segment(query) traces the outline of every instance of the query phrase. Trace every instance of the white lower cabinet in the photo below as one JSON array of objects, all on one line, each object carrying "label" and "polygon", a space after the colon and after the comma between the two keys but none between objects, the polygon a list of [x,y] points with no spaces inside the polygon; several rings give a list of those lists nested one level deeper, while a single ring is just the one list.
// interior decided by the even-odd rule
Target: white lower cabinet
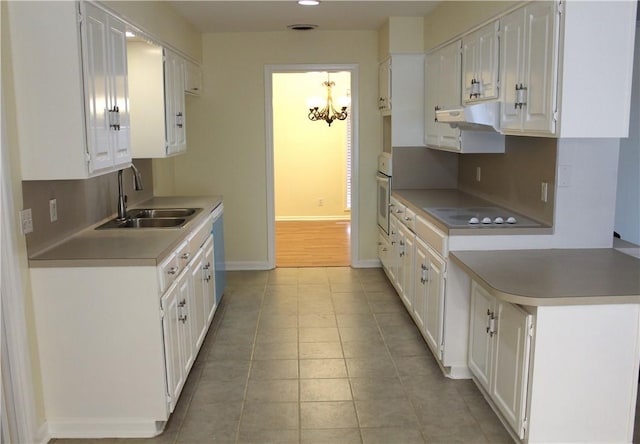
[{"label": "white lower cabinet", "polygon": [[200,225],[158,265],[30,268],[39,357],[42,372],[43,400],[49,434],[53,438],[151,437],[161,433],[176,404],[215,313],[216,303],[214,280],[214,241],[211,235],[213,220],[211,215]]},{"label": "white lower cabinet", "polygon": [[402,224],[399,224],[398,229],[399,236],[398,237],[397,249],[398,255],[397,259],[398,263],[397,284],[397,288],[401,298],[410,314],[413,310],[413,277],[414,273],[413,266],[415,238],[415,234]]},{"label": "white lower cabinet", "polygon": [[443,357],[443,339],[444,301],[446,261],[418,237],[416,241],[416,258],[415,293],[414,304],[422,309],[421,313],[414,309],[414,317],[419,328],[422,322],[421,331],[428,345],[439,360]]},{"label": "white lower cabinet", "polygon": [[471,307],[469,349],[469,367],[480,386],[484,389],[508,424],[520,439],[525,438],[527,391],[529,364],[533,331],[533,315],[516,305],[496,299],[473,280],[471,286]]},{"label": "white lower cabinet", "polygon": [[166,367],[169,407],[171,413],[175,409],[176,403],[186,379],[186,374],[184,370],[184,359],[185,351],[183,350],[185,341],[184,308],[182,301],[182,296],[177,283],[174,283],[162,298],[161,302],[162,312],[162,321]]},{"label": "white lower cabinet", "polygon": [[[451,296],[448,311],[446,298],[448,235],[396,200],[392,199],[393,209],[390,218],[390,233],[389,237],[390,253],[387,260],[381,260],[386,256],[379,254],[384,270],[433,354],[438,360],[447,376],[456,379],[470,377],[466,362],[466,340],[462,351],[459,338],[461,333],[466,339],[466,329],[468,325],[468,316],[465,308],[468,301],[468,293],[462,302],[455,294]],[[447,337],[445,326],[447,318],[452,331],[449,337],[450,345],[448,354],[446,345]]]}]

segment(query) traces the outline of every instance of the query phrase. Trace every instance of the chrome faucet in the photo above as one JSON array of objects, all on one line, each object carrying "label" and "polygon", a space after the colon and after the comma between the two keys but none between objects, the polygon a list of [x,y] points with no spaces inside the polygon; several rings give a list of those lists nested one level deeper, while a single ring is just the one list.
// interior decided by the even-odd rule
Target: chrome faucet
[{"label": "chrome faucet", "polygon": [[[124,193],[122,181],[122,175],[123,169],[118,171],[118,213],[117,220],[123,221],[127,219],[127,197]],[[142,179],[140,174],[134,164],[131,164],[131,169],[133,170],[134,188],[137,191],[143,190]]]}]

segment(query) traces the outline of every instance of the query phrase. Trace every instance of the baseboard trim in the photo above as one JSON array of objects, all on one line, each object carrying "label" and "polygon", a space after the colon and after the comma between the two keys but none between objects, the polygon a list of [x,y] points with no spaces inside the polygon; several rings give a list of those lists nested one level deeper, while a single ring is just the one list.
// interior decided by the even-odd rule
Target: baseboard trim
[{"label": "baseboard trim", "polygon": [[268,270],[272,269],[268,262],[246,262],[226,262],[225,267],[227,271],[238,271],[261,270]]},{"label": "baseboard trim", "polygon": [[359,260],[353,263],[352,263],[351,267],[354,268],[380,268],[382,265],[379,259],[370,259],[368,260]]},{"label": "baseboard trim", "polygon": [[34,442],[41,444],[47,444],[52,438],[49,431],[49,427],[47,422],[45,421],[35,432],[34,438]]},{"label": "baseboard trim", "polygon": [[350,215],[343,216],[345,215],[335,215],[333,216],[284,216],[276,217],[276,222],[283,221],[350,221]]},{"label": "baseboard trim", "polygon": [[163,431],[165,422],[146,419],[131,420],[127,418],[111,419],[106,420],[98,418],[92,419],[84,419],[48,421],[48,433],[51,438],[150,438],[158,435]]}]

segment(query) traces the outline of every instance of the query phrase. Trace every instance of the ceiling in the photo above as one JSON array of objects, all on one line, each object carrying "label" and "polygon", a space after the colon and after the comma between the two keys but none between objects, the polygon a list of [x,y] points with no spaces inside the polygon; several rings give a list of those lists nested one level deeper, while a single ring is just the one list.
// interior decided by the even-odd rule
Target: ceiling
[{"label": "ceiling", "polygon": [[332,31],[339,30],[378,30],[389,16],[404,17],[426,16],[439,1],[409,1],[323,0],[319,6],[299,6],[295,0],[277,0],[255,1],[248,0],[204,1],[189,1],[175,0],[169,2],[175,10],[202,33],[219,32],[252,32],[283,31],[287,30],[287,25],[298,24],[318,24],[318,30]]}]

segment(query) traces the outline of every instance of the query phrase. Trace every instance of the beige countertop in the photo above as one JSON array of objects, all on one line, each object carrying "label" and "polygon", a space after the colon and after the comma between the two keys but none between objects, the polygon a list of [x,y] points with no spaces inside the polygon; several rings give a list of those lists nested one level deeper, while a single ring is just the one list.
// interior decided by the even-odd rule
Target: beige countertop
[{"label": "beige countertop", "polygon": [[201,212],[182,228],[160,229],[116,229],[96,230],[94,229],[114,216],[101,221],[77,233],[54,246],[29,257],[29,266],[33,268],[46,267],[93,267],[116,266],[155,266],[186,238],[193,228],[197,227],[222,201],[222,196],[201,196],[197,197],[154,197],[129,208],[204,208]]},{"label": "beige countertop", "polygon": [[566,249],[487,251],[459,251],[451,252],[449,257],[474,279],[499,299],[516,304],[532,306],[640,303],[640,260],[611,248],[609,249]]},{"label": "beige countertop", "polygon": [[456,189],[402,189],[392,191],[392,196],[411,208],[417,214],[427,219],[449,235],[493,235],[516,234],[520,235],[527,234],[549,234],[553,232],[552,227],[541,223],[541,228],[495,227],[455,227],[447,225],[424,208],[443,207],[455,208],[470,207],[479,207],[484,206],[495,207],[499,205]]}]

